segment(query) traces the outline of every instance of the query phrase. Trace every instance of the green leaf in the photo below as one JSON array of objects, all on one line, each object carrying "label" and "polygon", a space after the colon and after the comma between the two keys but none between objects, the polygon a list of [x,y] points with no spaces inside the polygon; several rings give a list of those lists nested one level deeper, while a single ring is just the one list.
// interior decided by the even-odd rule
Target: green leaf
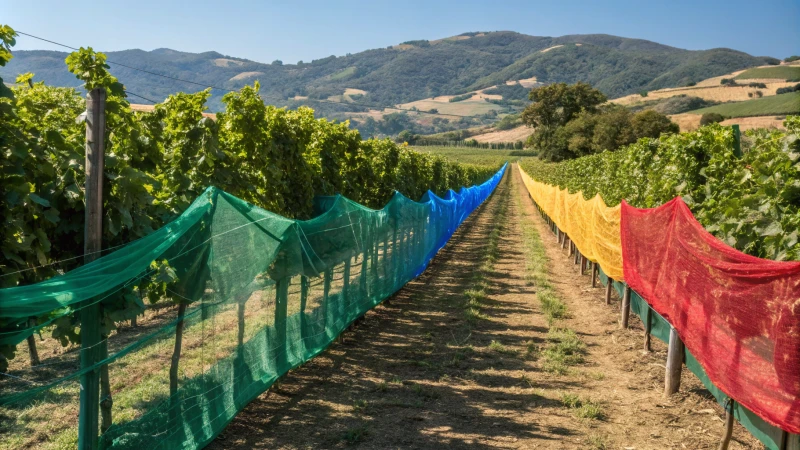
[{"label": "green leaf", "polygon": [[28,197],[34,202],[40,205],[45,207],[49,207],[51,203],[47,200],[37,195],[38,194],[30,193]]}]

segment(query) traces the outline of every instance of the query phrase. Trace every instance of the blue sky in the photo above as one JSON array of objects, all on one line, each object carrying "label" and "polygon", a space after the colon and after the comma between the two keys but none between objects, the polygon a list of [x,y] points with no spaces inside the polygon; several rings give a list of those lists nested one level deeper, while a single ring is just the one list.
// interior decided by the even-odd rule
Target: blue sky
[{"label": "blue sky", "polygon": [[[287,63],[349,53],[386,46],[413,39],[434,39],[472,31],[510,30],[532,35],[555,36],[570,34],[604,33],[646,39],[682,48],[693,49],[729,47],[756,55],[767,55],[781,58],[800,53],[800,0],[653,1],[649,0],[628,1],[570,0],[548,1],[475,1],[471,0],[425,1],[259,1],[229,0],[225,2],[201,0],[175,2],[167,0],[106,1],[98,8],[63,0],[38,0],[32,3],[9,1],[2,8],[1,22],[26,32],[74,46],[90,46],[105,51],[138,48],[147,50],[164,47],[193,52],[215,50],[224,54],[265,62],[280,59]],[[21,36],[15,49],[59,49],[52,45]]]}]

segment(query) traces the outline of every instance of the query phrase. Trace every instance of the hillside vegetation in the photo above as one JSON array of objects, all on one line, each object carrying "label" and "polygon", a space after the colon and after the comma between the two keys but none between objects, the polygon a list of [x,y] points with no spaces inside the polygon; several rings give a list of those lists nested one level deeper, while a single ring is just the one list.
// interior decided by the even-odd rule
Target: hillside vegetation
[{"label": "hillside vegetation", "polygon": [[[296,107],[304,103],[314,106],[318,114],[327,117],[342,116],[343,112],[364,111],[368,105],[388,106],[443,95],[455,95],[502,84],[507,81],[535,77],[542,83],[586,81],[594,85],[610,98],[646,90],[683,85],[710,77],[769,63],[769,58],[756,57],[730,49],[694,51],[683,50],[648,41],[604,35],[577,35],[557,37],[541,37],[503,31],[488,33],[466,33],[458,38],[433,41],[409,41],[403,45],[291,64],[278,61],[266,64],[212,52],[190,53],[167,49],[108,52],[108,60],[173,77],[228,89],[238,89],[256,80],[260,81],[264,100],[274,105]],[[51,51],[19,51],[8,65],[0,70],[0,76],[10,80],[20,73],[34,72],[37,80],[52,85],[76,87],[79,83],[66,69],[64,62],[67,53]],[[131,92],[159,101],[176,92],[195,92],[200,86],[154,76],[111,63],[112,72],[125,81]],[[323,99],[343,94],[348,87],[367,91],[348,105],[320,103]],[[221,110],[223,90],[214,89],[209,102],[211,111]],[[289,100],[298,96],[307,99]]]},{"label": "hillside vegetation", "polygon": [[794,92],[792,93],[784,94],[760,98],[739,102],[722,104],[691,111],[691,113],[696,114],[717,113],[727,117],[745,117],[765,115],[794,114],[800,113],[800,92]]},{"label": "hillside vegetation", "polygon": [[774,67],[760,67],[747,70],[734,77],[737,79],[743,80],[750,79],[774,79],[793,80],[797,81],[800,80],[800,67],[794,66],[776,66]]}]

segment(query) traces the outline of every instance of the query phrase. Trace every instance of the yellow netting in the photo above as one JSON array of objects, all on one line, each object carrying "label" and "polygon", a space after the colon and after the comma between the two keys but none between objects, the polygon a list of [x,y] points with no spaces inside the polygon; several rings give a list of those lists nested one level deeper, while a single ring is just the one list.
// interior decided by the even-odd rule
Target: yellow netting
[{"label": "yellow netting", "polygon": [[608,207],[599,194],[590,200],[585,200],[581,192],[570,194],[567,190],[535,181],[520,167],[520,173],[527,189],[534,200],[555,223],[561,231],[567,234],[581,253],[589,260],[598,263],[609,277],[619,281],[624,280],[620,228],[620,206]]}]

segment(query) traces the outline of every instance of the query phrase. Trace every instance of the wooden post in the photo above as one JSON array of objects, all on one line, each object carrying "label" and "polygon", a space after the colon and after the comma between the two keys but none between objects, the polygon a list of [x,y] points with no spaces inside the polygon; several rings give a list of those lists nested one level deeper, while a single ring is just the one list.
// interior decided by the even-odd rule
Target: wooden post
[{"label": "wooden post", "polygon": [[598,275],[598,265],[596,262],[592,262],[591,265],[591,274],[592,288],[596,287]]},{"label": "wooden post", "polygon": [[559,248],[564,249],[568,239],[568,237],[566,234],[562,234],[562,239],[560,243],[561,244]]},{"label": "wooden post", "polygon": [[287,328],[288,293],[290,282],[290,277],[285,277],[276,281],[275,311],[274,314],[274,328],[276,332],[276,373],[280,373],[283,369],[288,369],[288,353]]},{"label": "wooden post", "polygon": [[611,295],[613,287],[613,279],[609,278],[607,278],[607,283],[605,293],[605,301],[607,305],[611,305]]},{"label": "wooden post", "polygon": [[[85,174],[85,203],[84,262],[88,263],[97,258],[102,247],[104,149],[105,111],[106,91],[102,88],[95,88],[88,93],[86,101]],[[98,448],[100,371],[96,369],[87,372],[80,376],[80,387],[78,441],[78,450],[92,450]],[[94,366],[102,354],[101,343],[101,312],[99,303],[92,304],[90,300],[82,309],[80,314],[81,324],[81,343],[80,364],[83,369]]]},{"label": "wooden post", "polygon": [[573,245],[574,251],[574,265],[577,265],[579,262],[580,256],[581,256],[575,245]]},{"label": "wooden post", "polygon": [[651,320],[651,309],[649,305],[645,305],[646,309],[644,316],[645,339],[644,344],[644,349],[647,353],[651,351],[651,331],[652,327]]},{"label": "wooden post", "polygon": [[738,124],[734,124],[732,127],[734,138],[734,143],[733,148],[734,156],[740,158],[742,157],[741,142],[741,136],[740,129]]},{"label": "wooden post", "polygon": [[734,411],[735,401],[729,397],[725,406],[726,414],[725,427],[722,439],[718,447],[718,450],[727,450],[732,436],[733,428],[734,416],[733,409]]},{"label": "wooden post", "polygon": [[583,254],[580,254],[580,273],[581,275],[585,275],[585,269],[587,264],[587,260]]},{"label": "wooden post", "polygon": [[682,368],[684,356],[684,346],[674,327],[672,327],[670,331],[665,378],[665,388],[664,395],[667,396],[677,392],[680,386]]},{"label": "wooden post", "polygon": [[621,329],[627,329],[629,324],[630,306],[631,288],[626,285],[624,290],[622,302],[621,321]]},{"label": "wooden post", "polygon": [[786,431],[782,431],[782,439],[778,446],[782,450],[800,450],[800,435],[796,434],[791,434]]},{"label": "wooden post", "polygon": [[300,321],[301,335],[303,339],[303,343],[305,346],[305,339],[308,333],[306,329],[307,327],[306,309],[309,289],[310,285],[310,279],[302,274],[301,279],[300,304]]},{"label": "wooden post", "polygon": [[[35,332],[29,336],[28,335],[27,342],[29,351],[30,363],[31,367],[39,365],[40,361],[36,345],[35,337],[36,333]],[[31,318],[28,322],[28,326],[32,328],[37,326],[35,319]]]}]

